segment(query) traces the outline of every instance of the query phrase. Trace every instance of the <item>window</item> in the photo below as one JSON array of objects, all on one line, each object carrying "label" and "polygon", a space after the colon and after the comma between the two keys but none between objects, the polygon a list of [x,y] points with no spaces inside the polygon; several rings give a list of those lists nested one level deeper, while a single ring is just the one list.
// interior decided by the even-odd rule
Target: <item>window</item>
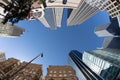
[{"label": "window", "polygon": [[56,71],[53,72],[56,73]]},{"label": "window", "polygon": [[62,73],[62,71],[59,71],[59,73]]},{"label": "window", "polygon": [[53,71],[50,71],[51,74]]},{"label": "window", "polygon": [[56,77],[56,74],[54,74],[53,77]]},{"label": "window", "polygon": [[66,74],[62,75],[65,77],[68,75]]},{"label": "window", "polygon": [[62,74],[59,74],[59,77],[62,77]]},{"label": "window", "polygon": [[52,75],[53,74],[49,74],[50,78]]}]

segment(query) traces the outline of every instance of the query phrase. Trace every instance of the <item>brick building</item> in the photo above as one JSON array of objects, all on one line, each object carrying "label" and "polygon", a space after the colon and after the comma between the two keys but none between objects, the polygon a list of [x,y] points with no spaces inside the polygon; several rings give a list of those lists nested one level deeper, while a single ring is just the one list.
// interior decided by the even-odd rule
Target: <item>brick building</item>
[{"label": "brick building", "polygon": [[76,73],[74,69],[70,66],[49,66],[47,69],[47,75],[45,76],[45,80],[78,80],[77,76],[76,78]]},{"label": "brick building", "polygon": [[9,58],[9,59],[5,61],[0,63],[0,80],[42,80],[43,76],[43,74],[42,65],[38,64],[35,64],[31,63],[23,69],[19,71],[18,70],[22,67],[28,63],[26,62],[21,62],[18,60],[13,58]]}]

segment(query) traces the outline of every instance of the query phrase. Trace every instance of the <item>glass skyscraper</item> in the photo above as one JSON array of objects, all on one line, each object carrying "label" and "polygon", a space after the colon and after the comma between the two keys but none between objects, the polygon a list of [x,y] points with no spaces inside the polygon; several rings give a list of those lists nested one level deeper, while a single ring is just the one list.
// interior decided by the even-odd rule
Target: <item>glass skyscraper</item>
[{"label": "glass skyscraper", "polygon": [[86,65],[90,67],[90,69],[91,69],[96,73],[106,80],[120,80],[120,75],[119,77],[120,71],[120,51],[119,49],[115,49],[108,48],[104,49],[90,51],[86,51],[83,53],[83,57],[82,59],[85,64],[88,64]]},{"label": "glass skyscraper", "polygon": [[76,72],[76,76],[77,76],[79,80],[103,80],[103,79],[91,70],[82,60],[82,53],[79,52],[75,50],[72,50],[69,54],[69,64],[73,67]]}]

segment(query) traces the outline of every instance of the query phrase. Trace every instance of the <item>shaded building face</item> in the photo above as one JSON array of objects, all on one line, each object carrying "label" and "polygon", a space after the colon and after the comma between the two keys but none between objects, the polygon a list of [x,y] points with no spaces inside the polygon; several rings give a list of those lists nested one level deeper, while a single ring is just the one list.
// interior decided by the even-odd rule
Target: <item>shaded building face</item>
[{"label": "shaded building face", "polygon": [[119,66],[120,62],[120,57],[119,59],[120,55],[120,51],[119,49],[115,49],[105,48],[107,49],[95,50],[91,51],[87,51],[83,53],[83,59],[82,59],[85,64],[90,67],[93,71],[99,75],[105,80],[116,80],[118,75],[120,71],[120,64]]},{"label": "shaded building face", "polygon": [[49,66],[47,70],[47,75],[45,76],[45,80],[78,80],[76,76],[75,70],[70,66]]},{"label": "shaded building face", "polygon": [[62,22],[63,10],[65,9],[61,8],[47,8],[45,9],[45,13],[44,17],[38,19],[45,25],[45,27],[49,28],[53,30],[55,30],[60,27],[61,27]]},{"label": "shaded building face", "polygon": [[119,17],[111,18],[110,16],[110,23],[105,24],[96,28],[95,31],[95,33],[98,34],[96,35],[100,37],[111,36],[120,36],[120,27],[119,22],[120,24]]},{"label": "shaded building face", "polygon": [[119,37],[115,37],[113,38],[105,38],[103,44],[102,48],[103,46],[103,48],[107,48],[120,49],[120,44],[119,44],[120,42],[120,38]]}]

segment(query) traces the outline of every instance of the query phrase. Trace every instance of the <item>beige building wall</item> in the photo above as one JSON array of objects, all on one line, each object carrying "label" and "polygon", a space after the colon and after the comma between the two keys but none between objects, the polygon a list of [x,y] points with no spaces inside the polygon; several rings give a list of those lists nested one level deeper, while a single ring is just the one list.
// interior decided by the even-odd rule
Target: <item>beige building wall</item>
[{"label": "beige building wall", "polygon": [[78,80],[77,76],[76,78],[76,73],[74,69],[70,66],[49,66],[47,70],[47,75],[45,76],[45,80]]},{"label": "beige building wall", "polygon": [[[43,69],[41,64],[37,64],[31,63],[19,71],[19,69],[26,65],[28,62],[20,62],[20,60],[13,58],[9,58],[9,59],[3,62],[0,62],[0,79],[3,80],[5,79],[5,80],[38,80],[43,80]],[[7,78],[7,79],[4,78],[7,76],[5,75],[9,75]],[[17,73],[15,72],[18,71]]]}]

